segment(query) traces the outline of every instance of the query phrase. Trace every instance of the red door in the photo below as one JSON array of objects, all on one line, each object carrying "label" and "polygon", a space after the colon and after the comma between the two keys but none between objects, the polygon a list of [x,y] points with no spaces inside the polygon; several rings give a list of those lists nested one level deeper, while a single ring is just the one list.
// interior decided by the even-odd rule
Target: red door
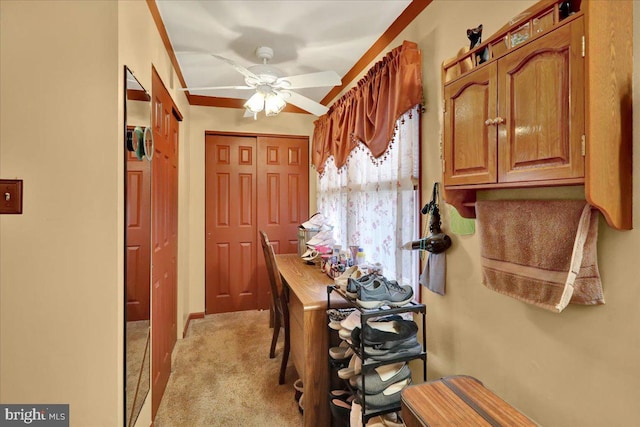
[{"label": "red door", "polygon": [[127,196],[126,205],[126,284],[125,288],[127,293],[126,317],[127,321],[150,320],[150,315],[149,305],[150,299],[150,211],[151,188],[150,163],[145,160],[138,160],[134,153],[127,152],[126,192]]},{"label": "red door", "polygon": [[256,199],[256,138],[251,136],[207,135],[205,153],[205,190],[206,194],[205,211],[205,223],[206,241],[205,246],[206,270],[205,313],[217,313],[255,309],[257,305],[257,294],[258,286],[255,275],[257,254]]},{"label": "red door", "polygon": [[260,308],[267,309],[270,304],[270,288],[257,230],[264,230],[274,244],[277,253],[295,253],[297,249],[297,226],[308,217],[308,138],[245,135],[207,134],[205,148],[205,189],[206,195],[205,210],[205,263],[206,267],[205,286],[205,313],[230,312]]},{"label": "red door", "polygon": [[176,323],[177,301],[177,210],[178,120],[172,99],[154,69],[152,79],[152,114],[154,145],[151,167],[152,171],[152,307],[151,325],[152,337],[152,418],[154,418],[168,381],[171,369],[171,354],[177,338]]},{"label": "red door", "polygon": [[[258,138],[258,214],[257,221],[259,230],[265,231],[276,253],[297,253],[297,242],[298,226],[308,218],[309,192],[308,188],[309,172],[309,145],[307,137],[283,137],[262,136]],[[264,258],[261,254],[258,258],[259,308],[268,309],[271,300],[269,283]]]}]

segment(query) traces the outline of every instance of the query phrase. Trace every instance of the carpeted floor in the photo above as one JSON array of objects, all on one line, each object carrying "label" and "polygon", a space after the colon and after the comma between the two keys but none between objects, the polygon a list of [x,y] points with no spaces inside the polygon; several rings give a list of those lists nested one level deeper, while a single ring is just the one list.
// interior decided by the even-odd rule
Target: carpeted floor
[{"label": "carpeted floor", "polygon": [[285,384],[277,385],[285,333],[281,330],[274,360],[268,357],[272,331],[268,326],[270,311],[246,311],[242,312],[208,315],[204,318],[191,321],[187,337],[177,342],[174,354],[173,370],[154,423],[155,427],[211,427],[215,426],[236,427],[282,427],[302,425],[302,418],[295,400],[293,384],[297,376],[290,357]]}]

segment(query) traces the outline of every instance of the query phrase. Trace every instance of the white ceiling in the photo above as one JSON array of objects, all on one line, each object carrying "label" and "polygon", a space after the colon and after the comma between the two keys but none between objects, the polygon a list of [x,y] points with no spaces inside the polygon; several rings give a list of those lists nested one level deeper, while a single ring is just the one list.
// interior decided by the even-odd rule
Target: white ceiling
[{"label": "white ceiling", "polygon": [[[387,29],[412,1],[408,0],[332,0],[328,1],[302,0],[268,1],[222,0],[155,0],[186,83],[189,87],[244,85],[243,77],[229,65],[207,54],[212,53],[225,57],[247,67],[259,62],[254,50],[260,46],[270,46],[274,51],[274,58],[268,63],[281,69],[286,76],[329,70],[335,70],[342,78]],[[191,91],[196,95],[236,98],[247,98],[251,93],[234,90],[218,90],[214,91]],[[322,100],[332,87],[296,90],[301,94],[317,101]],[[184,53],[195,51],[203,54]]]}]

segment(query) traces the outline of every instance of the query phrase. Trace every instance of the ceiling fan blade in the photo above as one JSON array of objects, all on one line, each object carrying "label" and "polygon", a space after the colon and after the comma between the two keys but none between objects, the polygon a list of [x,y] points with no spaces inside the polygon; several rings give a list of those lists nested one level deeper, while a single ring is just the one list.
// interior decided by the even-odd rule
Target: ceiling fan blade
[{"label": "ceiling fan blade", "polygon": [[254,89],[254,87],[248,86],[211,86],[209,87],[192,87],[182,88],[179,90],[184,91],[203,91],[212,90],[225,89],[246,90],[250,90]]},{"label": "ceiling fan blade", "polygon": [[259,81],[259,77],[248,69],[233,61],[229,59],[215,54],[210,55],[230,65],[237,71],[245,76]]},{"label": "ceiling fan blade", "polygon": [[311,99],[299,94],[295,92],[289,92],[290,96],[287,98],[285,97],[287,103],[290,103],[296,106],[317,116],[320,116],[324,114],[328,111],[328,107],[325,106]]},{"label": "ceiling fan blade", "polygon": [[279,78],[275,85],[284,89],[294,89],[314,87],[336,86],[341,84],[341,77],[334,71],[323,71],[319,72],[298,75]]}]

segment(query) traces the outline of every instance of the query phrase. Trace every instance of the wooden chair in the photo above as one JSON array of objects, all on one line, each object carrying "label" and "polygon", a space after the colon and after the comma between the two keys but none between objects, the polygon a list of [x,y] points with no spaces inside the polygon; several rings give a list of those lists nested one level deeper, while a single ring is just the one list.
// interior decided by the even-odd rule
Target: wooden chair
[{"label": "wooden chair", "polygon": [[282,280],[276,264],[274,251],[265,232],[260,229],[260,235],[268,274],[271,287],[272,305],[274,319],[273,326],[274,327],[269,357],[274,359],[276,345],[279,334],[280,328],[284,327],[285,340],[279,377],[279,384],[284,384],[285,380],[285,375],[290,349],[290,328],[289,321],[288,302]]}]

